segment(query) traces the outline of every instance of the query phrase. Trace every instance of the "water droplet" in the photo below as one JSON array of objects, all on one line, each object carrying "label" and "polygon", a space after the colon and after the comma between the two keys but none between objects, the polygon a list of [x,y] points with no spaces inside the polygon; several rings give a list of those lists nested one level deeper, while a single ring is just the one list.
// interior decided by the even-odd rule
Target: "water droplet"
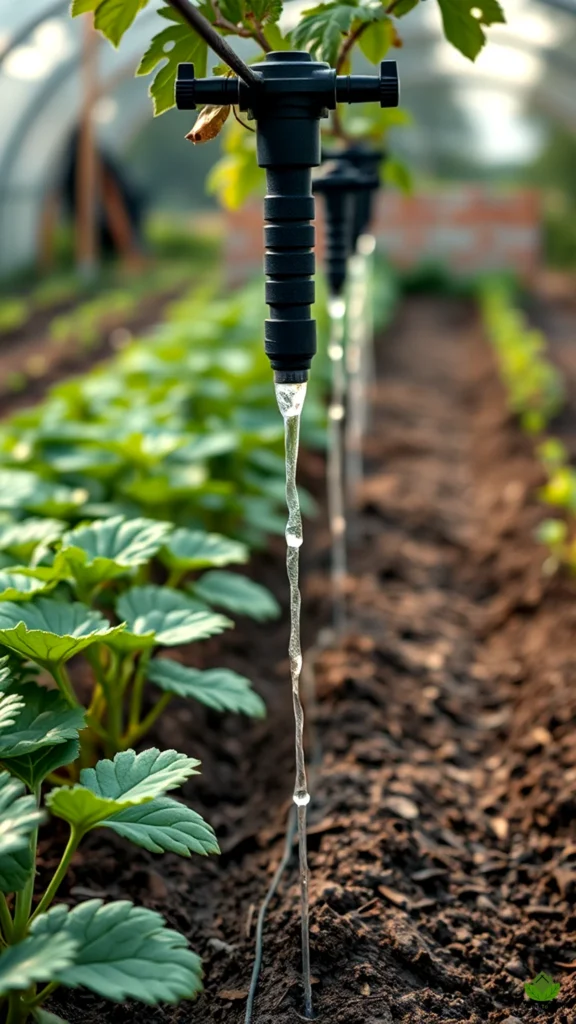
[{"label": "water droplet", "polygon": [[302,536],[298,536],[289,532],[286,532],[286,541],[289,547],[294,548],[298,548],[302,546],[303,540]]},{"label": "water droplet", "polygon": [[293,800],[297,807],[302,807],[307,806],[310,802],[310,794],[306,791],[298,791],[294,793]]}]

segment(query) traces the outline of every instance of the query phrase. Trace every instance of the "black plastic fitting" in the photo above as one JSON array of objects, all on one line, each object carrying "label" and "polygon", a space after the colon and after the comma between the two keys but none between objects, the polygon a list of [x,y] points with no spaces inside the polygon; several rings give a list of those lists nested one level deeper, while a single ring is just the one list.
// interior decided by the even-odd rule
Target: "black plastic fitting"
[{"label": "black plastic fitting", "polygon": [[383,106],[396,106],[400,100],[396,62],[382,61],[379,76],[340,76],[327,64],[314,61],[306,51],[268,52],[264,62],[250,66],[259,79],[258,87],[250,87],[237,78],[195,79],[193,65],[180,64],[175,98],[179,109],[194,109],[199,105],[237,105],[257,122],[257,163],[266,170],[267,192],[264,202],[266,299],[270,315],[265,324],[265,348],[278,383],[298,383],[306,380],[316,347],[316,325],[310,314],[315,295],[314,212],[311,170],[321,162],[320,120],[340,102],[378,102]]},{"label": "black plastic fitting", "polygon": [[348,260],[353,244],[353,232],[356,207],[359,197],[372,187],[369,181],[350,163],[342,159],[329,159],[323,174],[313,180],[313,193],[323,195],[325,210],[325,268],[330,293],[334,296],[340,296],[346,281]]},{"label": "black plastic fitting", "polygon": [[356,248],[359,237],[366,232],[373,218],[375,201],[376,197],[381,185],[379,171],[380,165],[386,154],[383,150],[366,148],[358,145],[350,147],[342,153],[342,157],[363,176],[366,186],[365,190],[357,193],[353,217],[352,236],[352,250]]}]

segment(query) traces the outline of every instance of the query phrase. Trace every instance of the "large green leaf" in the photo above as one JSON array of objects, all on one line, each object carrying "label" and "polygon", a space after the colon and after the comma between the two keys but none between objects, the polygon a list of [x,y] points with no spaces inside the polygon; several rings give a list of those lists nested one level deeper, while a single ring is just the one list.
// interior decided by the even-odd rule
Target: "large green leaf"
[{"label": "large green leaf", "polygon": [[37,983],[50,982],[56,978],[59,972],[69,967],[74,963],[79,943],[77,937],[62,930],[62,924],[67,912],[67,907],[58,907],[48,914],[42,915],[33,922],[28,937],[5,951],[0,957],[0,994],[4,995],[12,991],[23,991]]},{"label": "large green leaf", "polygon": [[38,809],[35,798],[31,795],[25,795],[24,788],[21,782],[13,778],[6,772],[0,770],[0,892],[16,892],[23,888],[28,880],[33,867],[30,846],[30,836],[43,819],[43,815]]},{"label": "large green leaf", "polygon": [[119,799],[110,798],[97,795],[89,789],[82,785],[77,785],[72,787],[62,787],[51,790],[46,799],[46,805],[55,816],[62,818],[82,834],[97,826],[113,815],[137,803],[142,803],[152,798],[144,795]]},{"label": "large green leaf", "polygon": [[213,830],[198,813],[180,802],[169,797],[160,797],[144,805],[130,808],[114,816],[111,820],[102,822],[104,826],[110,828],[118,834],[153,853],[171,852],[183,856],[188,856],[192,853],[204,855],[219,853],[219,847]]},{"label": "large green leaf", "polygon": [[300,20],[293,31],[292,36],[295,47],[308,49],[317,59],[324,60],[335,65],[344,37],[350,33],[353,25],[378,21],[384,17],[384,8],[381,2],[368,2],[361,5],[334,0],[303,11]]},{"label": "large green leaf", "polygon": [[96,521],[89,525],[78,527],[66,534],[62,539],[61,553],[76,578],[82,583],[90,586],[137,568],[150,560],[162,546],[171,530],[171,524],[143,518],[127,519],[121,515],[108,519]]},{"label": "large green leaf", "polygon": [[182,528],[174,532],[160,554],[162,561],[171,569],[184,570],[195,570],[214,567],[221,567],[234,563],[245,563],[248,559],[248,550],[246,545],[220,535]]},{"label": "large green leaf", "polygon": [[170,9],[170,19],[173,23],[154,36],[137,70],[137,75],[149,75],[161,62],[166,62],[156,75],[149,91],[154,103],[154,113],[159,115],[175,106],[175,85],[179,63],[194,63],[197,76],[202,77],[206,74],[207,50],[206,43],[180,18],[178,14]]},{"label": "large green leaf", "polygon": [[39,546],[45,548],[60,537],[67,526],[63,521],[49,518],[32,517],[15,523],[3,524],[0,528],[0,550],[8,552],[18,563],[27,563],[31,561]]},{"label": "large green leaf", "polygon": [[394,28],[390,19],[384,19],[370,23],[359,38],[359,44],[360,48],[368,60],[373,64],[379,63],[385,56],[393,43],[394,37]]},{"label": "large green leaf", "polygon": [[5,759],[3,764],[10,773],[23,781],[29,789],[35,790],[39,784],[45,780],[49,774],[62,767],[73,764],[79,754],[80,745],[79,737],[50,747],[41,747],[29,753]]},{"label": "large green leaf", "polygon": [[46,667],[60,665],[96,642],[108,641],[124,629],[123,625],[114,627],[99,613],[80,603],[66,603],[46,598],[39,598],[26,604],[17,604],[9,602],[0,603],[0,642],[13,651]]},{"label": "large green leaf", "polygon": [[474,61],[486,43],[486,36],[482,27],[498,23],[505,23],[506,19],[501,4],[496,0],[438,0],[441,11],[445,34],[448,41],[467,57]]},{"label": "large green leaf", "polygon": [[168,659],[160,658],[151,662],[148,672],[148,679],[163,690],[187,698],[192,698],[209,707],[218,711],[243,713],[252,717],[261,718],[265,716],[265,705],[261,698],[252,690],[250,680],[229,669],[211,669],[204,671],[190,668]]},{"label": "large green leaf", "polygon": [[259,621],[277,618],[281,610],[279,604],[268,589],[246,577],[222,570],[216,570],[205,573],[191,588],[193,593],[208,604],[224,608],[228,611],[248,616]]},{"label": "large green leaf", "polygon": [[77,738],[79,732],[84,726],[84,712],[82,708],[71,708],[58,692],[49,690],[34,683],[29,683],[9,695],[19,700],[23,700],[24,705],[17,718],[11,725],[5,728],[0,727],[0,759],[20,756],[34,752],[41,748],[58,745]]},{"label": "large green leaf", "polygon": [[179,786],[192,775],[199,774],[196,770],[200,762],[174,750],[161,751],[156,748],[150,748],[139,754],[129,750],[118,753],[113,760],[100,760],[94,768],[83,770],[80,775],[81,784],[100,797],[118,800],[130,799],[135,801],[143,796],[147,798],[161,795]]},{"label": "large green leaf", "polygon": [[161,1001],[172,1003],[197,995],[202,987],[202,972],[200,959],[190,950],[183,936],[165,927],[164,919],[153,911],[135,906],[126,900],[105,905],[99,900],[90,900],[74,908],[67,916],[65,933],[78,944],[74,964],[56,972],[57,980],[70,987],[83,986],[108,999],[121,1002],[131,998],[151,1005]]},{"label": "large green leaf", "polygon": [[128,624],[126,630],[115,639],[118,647],[126,649],[157,645],[172,646],[189,643],[219,634],[233,624],[227,618],[206,608],[183,594],[170,588],[151,585],[142,587],[134,587],[124,593],[117,602],[117,615]]},{"label": "large green leaf", "polygon": [[44,580],[20,571],[17,569],[0,571],[0,601],[13,601],[20,602],[29,600],[36,594],[54,587],[57,581]]},{"label": "large green leaf", "polygon": [[123,36],[133,22],[138,12],[147,5],[148,0],[100,0],[95,9],[95,27],[101,31],[114,45],[118,46]]}]

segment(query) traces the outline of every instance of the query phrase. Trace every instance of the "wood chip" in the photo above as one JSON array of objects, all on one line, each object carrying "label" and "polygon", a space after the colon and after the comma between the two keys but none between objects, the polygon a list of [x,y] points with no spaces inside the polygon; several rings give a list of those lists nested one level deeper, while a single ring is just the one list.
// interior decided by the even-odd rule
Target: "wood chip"
[{"label": "wood chip", "polygon": [[416,804],[411,800],[406,797],[398,796],[389,796],[384,801],[384,806],[398,816],[406,820],[414,820],[418,818],[420,813]]},{"label": "wood chip", "polygon": [[408,897],[403,894],[384,885],[379,885],[378,890],[383,897],[396,906],[406,909],[410,903]]},{"label": "wood chip", "polygon": [[248,995],[248,989],[232,989],[228,990],[221,990],[217,992],[217,997],[223,1000],[230,1001],[237,1001],[246,999]]}]

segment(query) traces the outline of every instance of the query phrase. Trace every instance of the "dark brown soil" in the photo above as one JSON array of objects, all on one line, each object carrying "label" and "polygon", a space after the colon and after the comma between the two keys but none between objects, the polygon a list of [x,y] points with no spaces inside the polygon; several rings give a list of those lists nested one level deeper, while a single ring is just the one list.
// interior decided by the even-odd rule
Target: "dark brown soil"
[{"label": "dark brown soil", "polygon": [[[541,477],[529,443],[506,417],[503,396],[472,309],[454,301],[411,299],[380,346],[366,478],[351,565],[349,638],[316,658],[316,724],[322,752],[315,776],[310,818],[312,954],[316,1016],[327,1024],[360,1024],[572,1022],[576,1004],[576,844],[573,824],[576,811],[576,606],[573,583],[542,576],[543,553],[532,537],[542,513],[534,494]],[[64,899],[127,896],[165,912],[171,925],[184,931],[206,963],[206,992],[196,1004],[166,1009],[109,1006],[81,992],[58,992],[51,1006],[73,1024],[185,1023],[242,1024],[253,956],[255,914],[279,859],[292,780],[291,716],[284,623],[269,629],[242,624],[227,642],[204,646],[206,663],[224,663],[251,675],[270,707],[268,722],[256,726],[205,714],[183,704],[166,717],[157,741],[201,756],[205,775],[189,785],[186,795],[214,824],[222,843],[223,857],[206,861],[154,857],[103,835],[94,835],[76,861]],[[255,1024],[293,1024],[302,1019],[297,878],[293,865],[270,912]],[[306,644],[312,645],[330,613],[325,532],[309,525],[304,550]],[[563,983],[558,1001],[542,1005],[525,999],[524,984],[543,968]],[[285,595],[283,552],[278,545],[257,564],[257,576]],[[56,853],[53,840],[43,851],[48,862]]]}]

